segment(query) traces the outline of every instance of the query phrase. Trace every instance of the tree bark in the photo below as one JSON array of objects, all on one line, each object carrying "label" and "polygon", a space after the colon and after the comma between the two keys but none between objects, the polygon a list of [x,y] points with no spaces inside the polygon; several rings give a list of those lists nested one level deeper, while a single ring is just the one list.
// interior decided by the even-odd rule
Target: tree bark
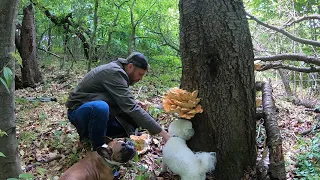
[{"label": "tree bark", "polygon": [[[0,130],[1,130],[7,133],[7,135],[0,137],[0,152],[4,153],[6,157],[0,157],[0,179],[6,179],[12,177],[18,178],[19,174],[22,173],[19,156],[18,155],[18,143],[16,137],[16,127],[14,122],[15,118],[14,105],[14,82],[9,87],[10,92],[9,94],[4,85],[0,82]],[[9,52],[15,52],[14,42],[15,38],[15,33],[16,19],[18,10],[19,0],[1,0],[0,3],[0,64],[0,70],[2,70],[5,66],[10,68],[14,74],[14,69],[15,61]]]},{"label": "tree bark", "polygon": [[195,129],[195,134],[188,143],[189,147],[195,151],[213,151],[217,152],[217,165],[214,173],[217,179],[232,180],[241,179],[247,170],[254,169],[256,161],[255,101],[253,50],[251,38],[247,21],[242,1],[237,1],[233,0],[229,1],[221,0],[208,1],[200,0],[196,1],[188,0],[180,0],[179,8],[180,10],[180,49],[182,61],[182,73],[181,88],[190,91],[198,89],[201,102],[204,112],[195,116],[192,121]]},{"label": "tree bark", "polygon": [[280,75],[281,79],[285,89],[287,96],[292,97],[290,96],[294,96],[293,95],[290,85],[290,82],[287,75],[285,71],[281,69],[278,70],[278,71]]},{"label": "tree bark", "polygon": [[23,86],[26,87],[36,87],[36,83],[42,82],[42,76],[38,66],[38,63],[36,59],[36,32],[34,18],[34,13],[33,6],[31,3],[30,5],[24,8],[23,11],[24,16],[23,18],[21,32],[21,52],[19,52],[21,56],[22,60],[22,64],[23,66],[21,70]]}]

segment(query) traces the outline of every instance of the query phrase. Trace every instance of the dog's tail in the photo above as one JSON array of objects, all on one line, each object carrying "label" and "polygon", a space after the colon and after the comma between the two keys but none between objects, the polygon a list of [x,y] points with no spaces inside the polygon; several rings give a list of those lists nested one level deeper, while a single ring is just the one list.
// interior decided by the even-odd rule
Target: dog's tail
[{"label": "dog's tail", "polygon": [[216,153],[214,152],[198,152],[194,154],[198,157],[198,158],[202,167],[201,169],[202,169],[206,172],[214,171],[215,169],[216,164],[217,160],[216,157]]}]

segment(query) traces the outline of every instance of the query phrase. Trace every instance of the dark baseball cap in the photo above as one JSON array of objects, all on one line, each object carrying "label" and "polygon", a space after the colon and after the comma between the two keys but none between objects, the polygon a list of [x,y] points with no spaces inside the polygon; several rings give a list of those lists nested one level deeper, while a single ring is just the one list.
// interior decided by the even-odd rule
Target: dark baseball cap
[{"label": "dark baseball cap", "polygon": [[125,59],[121,59],[121,62],[125,64],[127,64],[131,63],[135,66],[142,69],[147,70],[150,66],[147,59],[142,53],[138,52],[134,52],[132,53]]}]

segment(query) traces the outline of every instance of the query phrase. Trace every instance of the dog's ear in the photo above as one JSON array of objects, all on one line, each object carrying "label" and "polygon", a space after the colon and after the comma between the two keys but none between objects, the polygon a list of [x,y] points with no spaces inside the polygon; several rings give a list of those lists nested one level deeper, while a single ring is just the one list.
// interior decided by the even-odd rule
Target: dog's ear
[{"label": "dog's ear", "polygon": [[[184,129],[184,132],[183,132],[186,137],[190,139],[194,134],[194,129]],[[188,140],[188,139],[187,138],[187,140]]]},{"label": "dog's ear", "polygon": [[108,144],[109,144],[109,142],[113,141],[113,138],[106,136],[104,136],[105,143]]},{"label": "dog's ear", "polygon": [[108,158],[110,156],[107,149],[103,147],[99,147],[96,149],[98,154],[103,157],[106,158]]}]

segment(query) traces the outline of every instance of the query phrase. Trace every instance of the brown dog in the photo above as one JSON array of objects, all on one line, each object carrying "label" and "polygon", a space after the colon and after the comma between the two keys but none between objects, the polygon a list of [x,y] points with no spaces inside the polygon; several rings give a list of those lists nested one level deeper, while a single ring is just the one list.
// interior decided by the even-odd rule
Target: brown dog
[{"label": "brown dog", "polygon": [[122,164],[127,162],[133,158],[136,152],[134,145],[131,141],[127,141],[123,138],[120,138],[111,140],[113,139],[106,140],[108,144],[97,148],[97,151],[92,152],[83,159],[78,162],[69,168],[60,178],[60,180],[112,180],[115,178],[114,171],[116,169]]}]

